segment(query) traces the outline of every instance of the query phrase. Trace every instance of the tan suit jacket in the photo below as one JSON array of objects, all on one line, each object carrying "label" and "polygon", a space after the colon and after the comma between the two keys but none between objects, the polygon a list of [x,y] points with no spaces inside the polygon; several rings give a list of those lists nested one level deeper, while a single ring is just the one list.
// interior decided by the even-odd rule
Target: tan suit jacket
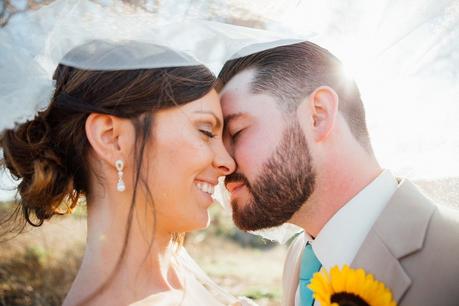
[{"label": "tan suit jacket", "polygon": [[[354,268],[361,268],[374,275],[376,279],[383,282],[391,290],[398,305],[407,306],[441,306],[446,305],[459,306],[459,210],[435,205],[418,190],[416,186],[407,180],[402,180],[393,196],[375,223],[365,239],[351,265]],[[298,278],[302,253],[306,242],[305,237],[303,233],[294,240],[289,249],[284,267],[283,284],[283,306],[293,306],[298,283]]]}]

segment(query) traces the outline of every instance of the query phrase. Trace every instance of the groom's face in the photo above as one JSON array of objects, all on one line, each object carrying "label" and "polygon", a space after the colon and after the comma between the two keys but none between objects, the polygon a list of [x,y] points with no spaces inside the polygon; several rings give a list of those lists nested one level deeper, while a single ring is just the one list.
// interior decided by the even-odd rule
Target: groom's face
[{"label": "groom's face", "polygon": [[224,137],[225,146],[236,162],[237,167],[234,173],[226,177],[225,184],[231,195],[231,202],[233,210],[233,218],[237,226],[245,230],[254,230],[276,226],[288,221],[310,196],[314,188],[314,176],[306,139],[296,117],[281,110],[276,99],[268,93],[253,94],[250,86],[256,72],[250,70],[239,73],[226,84],[221,93],[221,99],[223,114],[225,122]]}]

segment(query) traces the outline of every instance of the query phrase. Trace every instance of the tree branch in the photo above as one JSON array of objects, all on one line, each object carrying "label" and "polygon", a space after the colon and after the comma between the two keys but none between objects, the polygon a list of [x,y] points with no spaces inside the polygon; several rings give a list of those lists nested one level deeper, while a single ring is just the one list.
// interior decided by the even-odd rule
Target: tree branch
[{"label": "tree branch", "polygon": [[14,5],[12,4],[11,0],[2,0],[3,4],[1,8],[0,9],[0,28],[5,27],[8,22],[11,18],[13,16],[17,14],[26,12],[31,10],[35,10],[43,6],[53,2],[54,0],[28,0],[27,3],[26,7],[23,9],[19,9]]}]

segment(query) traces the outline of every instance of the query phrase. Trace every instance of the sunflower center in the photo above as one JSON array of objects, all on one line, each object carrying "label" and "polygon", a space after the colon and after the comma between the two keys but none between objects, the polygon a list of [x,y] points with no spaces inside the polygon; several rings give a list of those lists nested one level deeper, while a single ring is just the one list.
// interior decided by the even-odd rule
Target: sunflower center
[{"label": "sunflower center", "polygon": [[352,293],[342,292],[338,292],[340,293],[336,293],[331,296],[331,302],[339,304],[339,306],[370,306],[368,303],[359,296]]}]

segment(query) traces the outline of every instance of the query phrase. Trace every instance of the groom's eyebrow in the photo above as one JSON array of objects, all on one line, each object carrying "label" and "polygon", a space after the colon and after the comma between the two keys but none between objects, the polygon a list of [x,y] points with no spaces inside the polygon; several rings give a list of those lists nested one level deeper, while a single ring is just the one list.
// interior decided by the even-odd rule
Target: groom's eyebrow
[{"label": "groom's eyebrow", "polygon": [[237,112],[239,113],[233,113],[226,116],[224,116],[224,122],[225,126],[227,126],[229,125],[231,121],[238,119],[244,116],[245,114],[241,112]]}]

